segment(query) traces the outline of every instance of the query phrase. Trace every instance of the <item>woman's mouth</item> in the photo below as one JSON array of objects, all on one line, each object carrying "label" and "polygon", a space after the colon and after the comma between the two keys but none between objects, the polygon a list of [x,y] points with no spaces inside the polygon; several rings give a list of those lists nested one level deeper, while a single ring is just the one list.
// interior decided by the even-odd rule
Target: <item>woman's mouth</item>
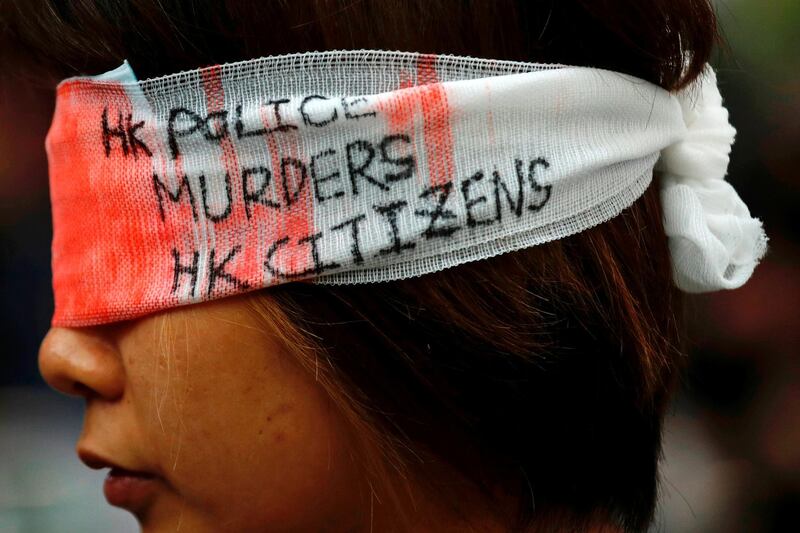
[{"label": "woman's mouth", "polygon": [[126,469],[108,459],[106,455],[94,451],[84,444],[78,444],[78,454],[82,462],[92,469],[111,468],[104,482],[103,491],[109,504],[126,509],[134,513],[141,513],[151,503],[158,485],[160,478],[151,472]]},{"label": "woman's mouth", "polygon": [[109,472],[104,482],[104,494],[109,504],[126,509],[133,512],[140,511],[145,507],[151,499],[155,490],[157,481],[154,475],[148,473],[132,471],[114,467]]}]

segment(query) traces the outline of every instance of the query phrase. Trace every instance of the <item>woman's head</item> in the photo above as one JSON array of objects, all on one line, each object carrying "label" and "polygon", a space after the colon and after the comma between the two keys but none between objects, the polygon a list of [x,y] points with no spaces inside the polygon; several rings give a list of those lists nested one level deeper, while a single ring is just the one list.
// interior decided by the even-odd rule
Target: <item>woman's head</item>
[{"label": "woman's head", "polygon": [[[428,521],[484,518],[545,532],[611,525],[633,531],[645,529],[655,506],[662,415],[680,355],[676,297],[656,187],[652,186],[634,205],[607,223],[559,241],[403,281],[372,285],[332,286],[293,283],[242,296],[171,310],[129,322],[86,328],[53,328],[39,353],[43,375],[55,388],[87,397],[87,419],[79,448],[90,463],[94,453],[127,469],[154,471],[164,482],[140,519],[153,531],[183,522],[191,531],[332,530]],[[629,73],[675,90],[698,75],[714,40],[713,12],[705,1],[511,2],[408,2],[232,2],[203,6],[157,2],[79,2],[63,7],[19,2],[7,25],[20,44],[60,77],[76,68],[99,71],[127,57],[145,77],[213,63],[284,52],[344,48],[402,49],[595,66]]]}]

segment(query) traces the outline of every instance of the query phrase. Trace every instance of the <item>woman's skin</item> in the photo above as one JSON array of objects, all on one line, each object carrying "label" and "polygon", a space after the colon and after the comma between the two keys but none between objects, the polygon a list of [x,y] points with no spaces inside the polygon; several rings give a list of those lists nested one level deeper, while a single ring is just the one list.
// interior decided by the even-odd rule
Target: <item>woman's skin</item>
[{"label": "woman's skin", "polygon": [[40,371],[50,385],[61,392],[86,399],[84,427],[76,449],[86,465],[97,468],[112,466],[156,475],[135,497],[118,503],[134,513],[146,532],[351,531],[363,517],[357,461],[350,456],[347,428],[321,387],[281,349],[237,297],[174,309],[132,321],[86,328],[52,328],[42,342],[39,357]]},{"label": "woman's skin", "polygon": [[[51,329],[43,340],[39,355],[40,371],[47,382],[59,392],[85,398],[86,408],[83,430],[76,448],[81,459],[92,468],[114,467],[155,476],[138,484],[138,489],[109,499],[111,503],[132,511],[146,533],[183,531],[196,533],[400,531],[395,512],[371,498],[370,487],[350,428],[320,384],[276,340],[240,295],[177,308],[128,321],[92,327]],[[401,503],[414,524],[413,532],[480,531],[507,531],[473,491],[464,488],[442,465],[426,463],[421,470],[451,488],[461,509],[455,510],[423,491],[417,475],[398,476],[394,487],[410,486],[412,495]]]}]

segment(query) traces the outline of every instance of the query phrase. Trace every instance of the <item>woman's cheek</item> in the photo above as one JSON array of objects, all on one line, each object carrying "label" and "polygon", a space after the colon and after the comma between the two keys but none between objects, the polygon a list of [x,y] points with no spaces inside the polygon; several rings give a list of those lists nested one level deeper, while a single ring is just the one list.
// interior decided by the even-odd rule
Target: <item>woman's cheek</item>
[{"label": "woman's cheek", "polygon": [[315,529],[319,525],[354,515],[358,492],[357,476],[342,436],[315,412],[302,405],[293,405],[285,402],[274,405],[261,420],[227,425],[211,430],[205,427],[186,427],[182,455],[170,477],[180,495],[193,507],[207,511],[221,520],[292,529]]},{"label": "woman's cheek", "polygon": [[188,357],[139,365],[138,386],[132,387],[134,392],[140,391],[139,414],[147,429],[146,434],[166,479],[185,507],[222,523],[241,522],[243,527],[257,523],[281,527],[293,524],[298,528],[316,528],[318,524],[345,521],[355,514],[359,493],[359,477],[349,450],[348,433],[341,418],[319,385],[301,369],[285,363],[264,364],[265,354],[239,353],[224,366],[217,360],[209,361],[207,353],[190,352]]}]

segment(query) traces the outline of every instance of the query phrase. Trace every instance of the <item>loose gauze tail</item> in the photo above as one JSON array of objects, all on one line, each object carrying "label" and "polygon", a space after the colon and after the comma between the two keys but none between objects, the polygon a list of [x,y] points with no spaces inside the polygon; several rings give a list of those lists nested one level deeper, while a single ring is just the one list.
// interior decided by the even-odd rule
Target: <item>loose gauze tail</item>
[{"label": "loose gauze tail", "polygon": [[81,326],[132,318],[170,307],[217,298],[295,280],[323,283],[368,283],[412,277],[572,235],[613,218],[638,198],[651,182],[655,165],[664,173],[662,196],[676,283],[686,291],[705,291],[742,285],[766,249],[764,231],[724,179],[733,135],[712,70],[681,94],[674,95],[644,80],[602,69],[381,51],[336,51],[271,57],[211,67],[138,82],[128,64],[99,77],[72,78],[59,84],[55,116],[47,139],[54,229],[53,247],[54,325]]},{"label": "loose gauze tail", "polygon": [[729,158],[736,131],[729,122],[728,110],[724,107],[713,69],[708,65],[701,79],[692,87],[677,96],[687,130],[680,141],[664,149],[657,168],[664,172],[661,188],[665,230],[668,236],[675,280],[678,286],[688,292],[702,292],[739,287],[749,279],[755,267],[766,251],[767,238],[759,219],[751,217],[747,207],[730,184],[724,180],[727,173]]}]

